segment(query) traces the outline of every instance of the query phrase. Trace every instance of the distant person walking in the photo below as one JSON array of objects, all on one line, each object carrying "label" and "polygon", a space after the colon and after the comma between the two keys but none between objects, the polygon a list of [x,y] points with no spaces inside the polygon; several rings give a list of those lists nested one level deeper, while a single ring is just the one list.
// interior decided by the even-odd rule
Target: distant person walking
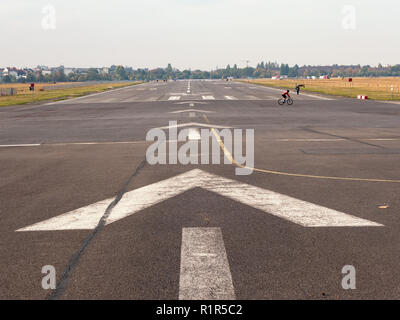
[{"label": "distant person walking", "polygon": [[299,85],[296,85],[296,91],[298,96],[300,93],[300,89],[301,87],[305,87],[305,85],[303,84]]}]

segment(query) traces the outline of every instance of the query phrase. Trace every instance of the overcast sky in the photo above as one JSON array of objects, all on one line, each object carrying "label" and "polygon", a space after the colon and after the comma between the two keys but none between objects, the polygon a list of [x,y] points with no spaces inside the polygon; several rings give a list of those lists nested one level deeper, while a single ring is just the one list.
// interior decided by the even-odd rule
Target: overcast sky
[{"label": "overcast sky", "polygon": [[[119,64],[135,67],[164,67],[169,63],[178,68],[213,69],[217,66],[224,67],[229,63],[244,66],[247,58],[251,65],[264,61],[318,65],[331,64],[400,64],[400,6],[398,0],[346,0],[183,0],[46,0],[2,0],[0,7],[1,19],[0,66],[32,67],[40,64],[52,66],[98,67]],[[355,10],[355,22],[351,7],[344,6],[353,6]]]}]

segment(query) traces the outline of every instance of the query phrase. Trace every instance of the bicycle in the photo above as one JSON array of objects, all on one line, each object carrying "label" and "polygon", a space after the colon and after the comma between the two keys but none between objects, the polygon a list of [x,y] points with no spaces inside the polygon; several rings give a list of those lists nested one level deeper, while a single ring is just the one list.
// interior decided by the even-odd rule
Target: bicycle
[{"label": "bicycle", "polygon": [[282,98],[278,100],[278,104],[280,105],[284,105],[286,102],[288,105],[292,105],[293,104],[293,100],[289,97],[288,99],[284,99]]}]

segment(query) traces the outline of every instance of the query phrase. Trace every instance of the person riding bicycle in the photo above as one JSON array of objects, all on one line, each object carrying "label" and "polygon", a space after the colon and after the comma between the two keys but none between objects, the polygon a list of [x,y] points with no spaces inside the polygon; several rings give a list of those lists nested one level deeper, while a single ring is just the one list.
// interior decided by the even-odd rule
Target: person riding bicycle
[{"label": "person riding bicycle", "polygon": [[290,90],[285,90],[287,91],[282,94],[282,95],[286,102],[287,97],[291,98],[290,97],[290,93],[289,95]]}]

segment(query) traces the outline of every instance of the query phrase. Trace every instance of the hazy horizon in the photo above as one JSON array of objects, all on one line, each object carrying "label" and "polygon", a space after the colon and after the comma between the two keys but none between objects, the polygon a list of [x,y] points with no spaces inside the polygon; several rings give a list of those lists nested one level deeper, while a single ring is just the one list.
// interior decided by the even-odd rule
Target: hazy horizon
[{"label": "hazy horizon", "polygon": [[249,65],[254,67],[258,62],[265,61],[303,65],[358,65],[399,64],[400,41],[396,35],[400,8],[394,0],[383,0],[378,4],[371,0],[356,1],[328,0],[322,2],[307,0],[299,1],[221,0],[149,0],[145,2],[118,0],[113,1],[97,0],[87,0],[83,2],[71,0],[67,3],[60,0],[49,1],[7,0],[2,5],[2,16],[0,26],[3,31],[0,58],[0,66],[33,67],[40,65],[74,67],[103,67],[113,65],[122,65],[136,68],[149,68],[166,67],[168,63],[179,69],[210,70],[236,64],[240,67],[246,66],[245,60],[250,60]]}]

